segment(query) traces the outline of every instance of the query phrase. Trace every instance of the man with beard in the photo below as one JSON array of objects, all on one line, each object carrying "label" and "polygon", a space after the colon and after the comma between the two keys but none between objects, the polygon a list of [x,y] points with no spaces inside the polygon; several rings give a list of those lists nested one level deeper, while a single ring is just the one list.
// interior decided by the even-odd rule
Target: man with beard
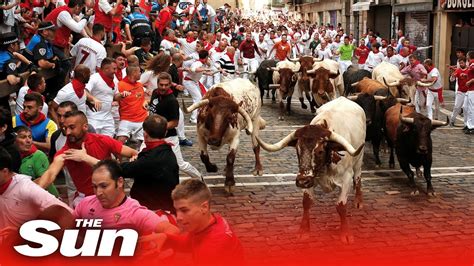
[{"label": "man with beard", "polygon": [[36,92],[33,92],[25,95],[23,104],[24,108],[23,112],[17,115],[12,118],[12,124],[13,128],[22,125],[29,127],[32,131],[33,141],[36,147],[44,151],[48,151],[50,147],[50,139],[52,134],[57,130],[57,126],[52,120],[48,118],[41,112],[44,100],[42,95]]},{"label": "man with beard", "polygon": [[73,206],[75,206],[86,196],[94,194],[91,178],[92,174],[92,166],[96,164],[99,160],[109,159],[113,155],[118,156],[133,157],[137,155],[137,151],[125,146],[119,141],[115,140],[110,137],[93,133],[88,133],[88,123],[87,118],[83,112],[76,111],[66,113],[63,126],[67,140],[63,148],[56,153],[55,158],[53,162],[41,178],[34,180],[37,184],[44,188],[53,183],[61,169],[65,166],[67,169],[78,191],[74,200]]}]

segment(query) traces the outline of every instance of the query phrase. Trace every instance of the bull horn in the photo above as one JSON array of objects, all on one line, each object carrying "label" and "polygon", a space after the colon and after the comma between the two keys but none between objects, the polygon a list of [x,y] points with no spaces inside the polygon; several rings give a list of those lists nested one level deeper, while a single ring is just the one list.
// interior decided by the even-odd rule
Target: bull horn
[{"label": "bull horn", "polygon": [[332,132],[329,138],[329,140],[337,143],[343,146],[344,150],[348,152],[351,156],[356,156],[361,152],[363,147],[364,147],[364,144],[363,144],[356,150],[345,138],[338,134],[334,132]]},{"label": "bull horn", "polygon": [[447,126],[449,123],[449,119],[447,116],[447,121],[445,122],[438,120],[432,120],[432,126],[438,127],[441,126]]},{"label": "bull horn", "polygon": [[258,136],[256,138],[261,147],[265,150],[271,152],[275,152],[280,150],[286,147],[291,141],[296,139],[295,134],[296,136],[296,131],[293,131],[288,135],[277,143],[273,144],[269,144],[260,139]]},{"label": "bull horn", "polygon": [[404,117],[402,115],[403,110],[403,106],[401,104],[400,109],[399,118],[401,122],[409,124],[413,124],[414,122],[414,118],[410,118]]},{"label": "bull horn", "polygon": [[398,103],[405,104],[410,103],[410,100],[409,99],[401,98],[396,98],[396,100]]},{"label": "bull horn", "polygon": [[[209,103],[209,99],[204,99],[199,102],[195,103],[189,107],[187,108],[183,108],[183,111],[186,113],[190,113],[194,111],[194,110],[204,106],[208,104]],[[183,107],[185,107],[184,104],[184,99],[183,102]]]},{"label": "bull horn", "polygon": [[299,60],[299,58],[290,58],[288,59],[292,62],[298,62]]},{"label": "bull horn", "polygon": [[242,115],[242,117],[246,120],[247,124],[247,134],[251,135],[252,133],[253,135],[253,124],[251,119],[248,113],[241,107],[238,108],[238,113]]},{"label": "bull horn", "polygon": [[347,96],[347,99],[354,101],[356,100],[358,96],[356,95],[349,95],[351,96]]},{"label": "bull horn", "polygon": [[384,96],[374,95],[374,99],[377,100],[384,100],[388,97]]},{"label": "bull horn", "polygon": [[383,78],[384,84],[388,87],[394,87],[399,85],[399,81],[395,81],[389,84],[387,82],[384,76]]},{"label": "bull horn", "polygon": [[426,87],[431,87],[435,82],[435,81],[428,83],[423,82],[419,81],[417,81],[416,84],[417,86]]},{"label": "bull horn", "polygon": [[310,69],[312,70],[307,70],[306,73],[308,74],[312,74],[316,72],[316,69]]},{"label": "bull horn", "polygon": [[280,86],[280,84],[269,84],[269,88],[279,88]]},{"label": "bull horn", "polygon": [[351,87],[355,87],[360,83],[358,82],[354,82],[356,83],[352,83],[351,86]]},{"label": "bull horn", "polygon": [[273,71],[278,71],[278,68],[276,67],[270,67],[270,70]]}]

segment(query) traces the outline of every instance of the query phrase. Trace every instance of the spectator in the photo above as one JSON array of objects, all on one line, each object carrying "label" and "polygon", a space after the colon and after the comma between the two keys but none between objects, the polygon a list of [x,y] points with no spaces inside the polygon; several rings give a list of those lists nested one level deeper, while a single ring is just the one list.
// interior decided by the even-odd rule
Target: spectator
[{"label": "spectator", "polygon": [[[457,81],[457,85],[458,89],[455,96],[455,101],[452,114],[450,120],[450,126],[453,127],[457,116],[461,111],[463,107],[468,89],[466,83],[468,80],[468,74],[469,70],[466,63],[466,58],[459,58],[458,61],[459,67],[451,74],[450,79],[451,82]],[[464,129],[466,129],[466,122],[468,116],[464,115]]]},{"label": "spectator", "polygon": [[140,13],[140,8],[137,6],[132,6],[132,13],[123,20],[125,23],[125,30],[128,41],[133,41],[132,46],[143,46],[143,40],[148,39],[151,45],[151,39],[153,39],[152,30],[148,17],[144,14]]},{"label": "spectator", "polygon": [[139,153],[137,160],[122,164],[123,174],[124,178],[133,178],[134,182],[130,192],[131,197],[137,200],[143,205],[152,210],[156,210],[160,209],[175,213],[171,196],[171,192],[179,182],[179,169],[176,158],[173,152],[171,144],[165,141],[168,121],[164,117],[157,115],[151,115],[143,122],[143,126],[146,148]]},{"label": "spectator", "polygon": [[[105,33],[102,38],[97,41],[101,42],[105,36],[107,40],[110,44],[112,40],[112,19],[114,15],[119,14],[122,8],[122,0],[116,0],[114,8],[107,0],[96,0],[95,4],[93,9],[95,14],[94,21],[94,25],[102,25],[105,31]],[[98,64],[100,65],[100,61]]]},{"label": "spectator", "polygon": [[[14,129],[16,136],[15,142],[21,156],[21,165],[18,173],[30,176],[32,180],[34,180],[41,176],[45,172],[49,166],[48,158],[45,153],[37,149],[33,143],[31,129],[25,126],[19,126]],[[59,193],[53,183],[45,189],[50,193],[56,197],[59,197]]]},{"label": "spectator", "polygon": [[42,95],[36,92],[33,92],[25,95],[24,100],[23,106],[24,108],[23,112],[18,115],[12,116],[12,124],[13,128],[22,125],[29,127],[32,131],[33,143],[36,147],[44,151],[49,151],[50,147],[50,139],[52,134],[57,130],[57,126],[54,121],[48,118],[40,111],[44,103]]}]

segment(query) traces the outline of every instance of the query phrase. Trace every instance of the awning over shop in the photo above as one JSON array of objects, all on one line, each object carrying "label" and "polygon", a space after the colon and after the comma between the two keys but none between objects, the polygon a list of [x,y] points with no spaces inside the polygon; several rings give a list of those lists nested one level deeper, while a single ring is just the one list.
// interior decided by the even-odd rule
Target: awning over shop
[{"label": "awning over shop", "polygon": [[395,13],[409,12],[413,12],[432,11],[433,9],[433,2],[426,2],[424,3],[402,4],[398,4],[394,6],[393,11]]},{"label": "awning over shop", "polygon": [[352,9],[353,12],[358,11],[368,11],[370,8],[370,2],[359,2],[354,4],[353,4],[351,9]]}]

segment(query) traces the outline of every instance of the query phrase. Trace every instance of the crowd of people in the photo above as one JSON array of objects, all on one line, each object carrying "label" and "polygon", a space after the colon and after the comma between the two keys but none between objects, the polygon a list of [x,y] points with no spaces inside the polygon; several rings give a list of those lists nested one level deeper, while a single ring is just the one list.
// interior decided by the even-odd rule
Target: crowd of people
[{"label": "crowd of people", "polygon": [[[384,61],[394,65],[413,79],[434,84],[429,89],[417,88],[417,112],[426,109],[428,118],[433,119],[432,105],[437,102],[443,104],[442,77],[430,58],[419,63],[416,52],[431,47],[414,47],[401,30],[397,39],[385,39],[369,29],[359,40],[339,26],[287,21],[283,15],[272,21],[255,17],[245,18],[228,4],[215,9],[204,0],[191,3],[172,0],[167,2],[87,0],[52,1],[40,0],[22,2],[11,0],[2,9],[4,22],[0,28],[0,78],[12,86],[22,85],[18,93],[0,98],[0,242],[27,220],[54,212],[77,218],[103,218],[107,227],[134,226],[151,241],[180,250],[193,250],[195,260],[202,266],[219,256],[231,256],[237,261],[243,256],[240,243],[223,218],[210,212],[210,191],[205,185],[202,174],[184,158],[181,149],[194,144],[185,135],[185,118],[177,100],[179,94],[189,95],[194,103],[199,102],[207,90],[215,84],[241,76],[251,78],[264,59],[281,61],[305,55],[338,61],[341,75],[351,66],[370,71]],[[452,125],[463,107],[466,134],[474,134],[474,53],[458,50],[458,65],[452,67],[450,80],[457,83],[455,107],[450,121]],[[66,179],[67,203],[62,202],[54,181],[59,177]],[[129,198],[124,191],[124,178],[134,179]],[[179,184],[179,171],[193,178]],[[193,111],[187,123],[197,124],[197,111]],[[31,73],[25,81],[19,74],[26,71]],[[45,70],[55,74],[46,79]]]}]

